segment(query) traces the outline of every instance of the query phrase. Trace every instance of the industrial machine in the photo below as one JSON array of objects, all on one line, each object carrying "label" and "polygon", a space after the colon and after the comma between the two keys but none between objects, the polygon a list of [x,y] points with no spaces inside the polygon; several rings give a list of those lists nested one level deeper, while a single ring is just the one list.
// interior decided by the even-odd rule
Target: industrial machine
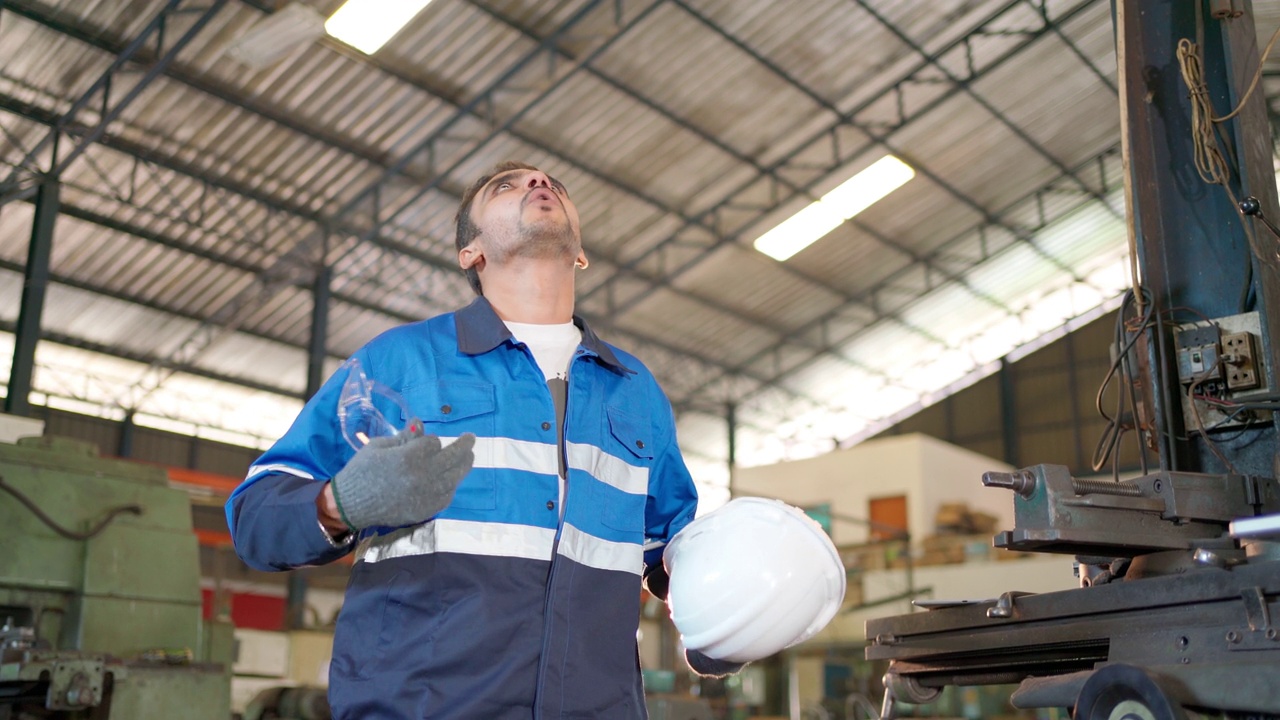
[{"label": "industrial machine", "polygon": [[983,602],[966,602],[867,623],[868,659],[889,660],[882,717],[892,717],[907,704],[929,702],[946,686],[1018,683],[1011,702],[1021,708],[1074,707],[1074,718],[1165,720],[1198,715],[1280,717],[1280,517],[1275,410],[1280,408],[1280,240],[1271,136],[1264,99],[1247,90],[1262,73],[1251,8],[1247,1],[1115,0],[1115,13],[1130,236],[1136,283],[1121,309],[1109,380],[1119,403],[1100,448],[1103,462],[1127,434],[1139,443],[1144,473],[1128,481],[1074,478],[1065,466],[1040,465],[1009,473],[987,473],[981,484],[1012,494],[1016,527],[994,537],[998,548],[1076,555],[1080,589],[1034,595],[1010,591]]},{"label": "industrial machine", "polygon": [[29,718],[227,720],[230,716],[230,668],[233,646],[231,623],[202,621],[198,550],[187,493],[168,487],[165,469],[122,460],[101,458],[93,445],[59,438],[37,437],[0,445],[0,525],[5,531],[0,567],[0,720],[25,720]]}]

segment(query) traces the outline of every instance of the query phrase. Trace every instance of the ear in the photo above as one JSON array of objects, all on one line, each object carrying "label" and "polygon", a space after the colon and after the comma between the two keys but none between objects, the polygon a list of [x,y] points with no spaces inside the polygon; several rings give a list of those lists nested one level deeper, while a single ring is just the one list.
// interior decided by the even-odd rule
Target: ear
[{"label": "ear", "polygon": [[461,269],[466,270],[474,267],[478,271],[483,270],[485,263],[485,259],[482,249],[474,241],[462,249],[458,253],[458,261]]},{"label": "ear", "polygon": [[585,254],[585,252],[580,250],[574,263],[576,268],[581,269],[585,269],[589,266],[589,262]]}]

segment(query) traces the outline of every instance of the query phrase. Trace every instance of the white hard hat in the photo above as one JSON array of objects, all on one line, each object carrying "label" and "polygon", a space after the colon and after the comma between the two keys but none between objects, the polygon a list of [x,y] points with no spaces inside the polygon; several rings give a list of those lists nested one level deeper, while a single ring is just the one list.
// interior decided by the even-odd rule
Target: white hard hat
[{"label": "white hard hat", "polygon": [[715,659],[737,662],[756,661],[812,637],[831,621],[843,601],[846,587],[845,571],[834,545],[819,525],[800,510],[775,499],[739,498],[689,524],[674,537],[664,551],[664,565],[670,578],[668,599],[672,620],[681,634],[683,645]]}]

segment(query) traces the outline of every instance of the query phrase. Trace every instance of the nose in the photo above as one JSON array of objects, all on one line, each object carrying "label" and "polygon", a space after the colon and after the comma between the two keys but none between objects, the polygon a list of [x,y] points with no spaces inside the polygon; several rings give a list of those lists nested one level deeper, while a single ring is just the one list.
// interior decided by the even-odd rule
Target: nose
[{"label": "nose", "polygon": [[527,188],[531,190],[540,187],[544,187],[550,189],[550,183],[548,177],[542,171],[532,171],[529,175],[527,181]]}]

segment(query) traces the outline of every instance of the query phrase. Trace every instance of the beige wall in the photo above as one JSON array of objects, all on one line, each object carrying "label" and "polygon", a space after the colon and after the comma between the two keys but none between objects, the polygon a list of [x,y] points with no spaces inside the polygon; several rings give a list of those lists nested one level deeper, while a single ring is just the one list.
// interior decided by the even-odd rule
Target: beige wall
[{"label": "beige wall", "polygon": [[[815,458],[736,470],[733,485],[734,496],[755,495],[779,498],[794,505],[805,506],[831,502],[833,513],[867,519],[871,499],[906,495],[909,528],[917,540],[934,532],[934,516],[941,503],[962,501],[1001,518],[1002,527],[1012,527],[1012,498],[1007,492],[981,487],[981,473],[990,470],[1010,470],[1005,464],[924,435],[912,434],[877,439]],[[839,545],[864,542],[868,536],[866,526],[836,520],[833,524],[833,540]]]},{"label": "beige wall", "polygon": [[31,436],[42,436],[44,428],[44,421],[35,419],[0,413],[0,442],[14,444],[19,438]]}]

